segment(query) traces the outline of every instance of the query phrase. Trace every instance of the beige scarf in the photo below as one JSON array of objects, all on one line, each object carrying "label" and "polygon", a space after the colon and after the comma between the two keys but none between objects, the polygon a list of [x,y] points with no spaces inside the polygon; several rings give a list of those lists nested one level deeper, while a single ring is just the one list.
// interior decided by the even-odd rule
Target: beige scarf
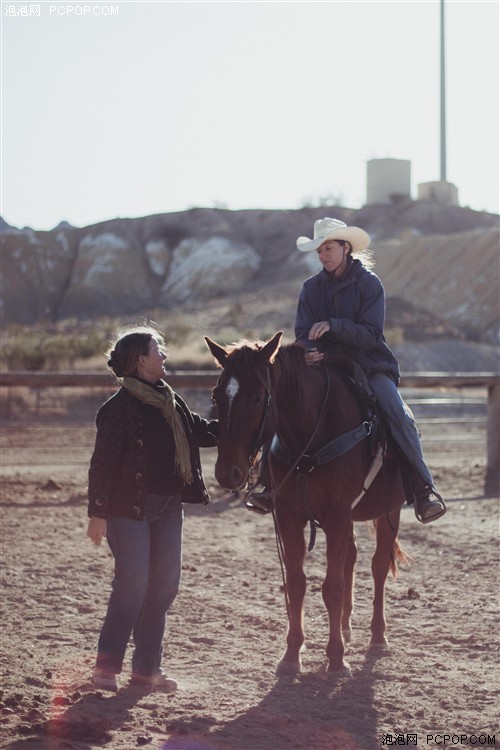
[{"label": "beige scarf", "polygon": [[133,395],[144,402],[159,409],[172,429],[175,446],[175,464],[177,472],[185,484],[191,484],[193,480],[190,457],[190,450],[182,420],[176,409],[176,403],[174,391],[166,382],[162,381],[163,388],[161,392],[132,377],[125,376],[121,380],[123,386]]}]

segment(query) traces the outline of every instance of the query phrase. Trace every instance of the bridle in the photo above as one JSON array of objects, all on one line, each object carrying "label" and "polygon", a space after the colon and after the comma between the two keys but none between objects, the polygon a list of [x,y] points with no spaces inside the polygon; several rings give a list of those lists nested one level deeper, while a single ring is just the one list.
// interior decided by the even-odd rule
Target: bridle
[{"label": "bridle", "polygon": [[269,366],[266,369],[266,377],[265,381],[259,374],[259,380],[263,383],[265,390],[265,400],[264,407],[259,427],[254,437],[248,459],[250,469],[254,466],[257,455],[262,445],[262,441],[268,417],[271,410],[272,399]]}]

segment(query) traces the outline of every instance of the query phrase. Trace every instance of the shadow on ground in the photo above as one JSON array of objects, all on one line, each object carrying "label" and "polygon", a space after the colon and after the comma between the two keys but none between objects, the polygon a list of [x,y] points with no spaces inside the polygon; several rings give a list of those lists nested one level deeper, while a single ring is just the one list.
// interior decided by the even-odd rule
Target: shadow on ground
[{"label": "shadow on ground", "polygon": [[171,736],[162,746],[160,750],[253,750],[262,747],[273,747],[277,750],[288,750],[294,748],[314,748],[352,750],[371,750],[381,745],[382,737],[377,737],[378,717],[374,707],[374,683],[388,677],[377,669],[377,664],[385,653],[372,649],[367,655],[363,664],[354,674],[352,679],[334,679],[322,673],[302,675],[295,679],[279,679],[265,698],[257,705],[249,709],[232,721],[221,726],[214,726],[211,717],[204,717],[188,722],[177,720],[169,725]]}]

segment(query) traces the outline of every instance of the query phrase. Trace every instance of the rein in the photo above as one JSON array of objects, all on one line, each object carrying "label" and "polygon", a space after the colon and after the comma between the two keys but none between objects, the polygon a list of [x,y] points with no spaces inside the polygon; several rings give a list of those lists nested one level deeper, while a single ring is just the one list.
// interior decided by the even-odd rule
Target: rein
[{"label": "rein", "polygon": [[[353,447],[371,434],[376,418],[375,413],[370,413],[369,418],[353,430],[335,438],[314,453],[308,455],[308,450],[316,435],[329,397],[331,384],[329,369],[325,368],[327,382],[321,409],[313,432],[299,456],[295,457],[288,453],[280,440],[278,417],[272,395],[270,369],[268,364],[265,379],[259,373],[258,376],[265,389],[266,401],[258,430],[253,441],[249,459],[249,477],[253,474],[256,457],[262,444],[262,440],[269,413],[273,414],[276,427],[276,432],[271,442],[270,450],[277,459],[290,467],[280,484],[275,488],[263,493],[265,497],[261,499],[261,505],[253,503],[248,499],[259,482],[260,477],[258,475],[254,484],[248,483],[245,504],[248,509],[263,514],[272,512],[278,556],[281,569],[287,613],[290,618],[290,606],[284,564],[284,553],[282,541],[278,526],[273,500],[294,472],[297,471],[297,495],[302,502],[308,517],[310,528],[309,553],[314,548],[317,528],[321,525],[314,516],[307,502],[307,476],[315,468],[322,465],[347,452]],[[272,469],[269,464],[271,475],[271,485],[273,485]]]},{"label": "rein", "polygon": [[[268,502],[270,507],[266,509],[245,500],[245,504],[248,509],[264,514],[272,510],[276,533],[279,540],[279,535],[273,505],[273,499],[281,490],[295,470],[299,472],[297,479],[297,493],[303,504],[309,520],[311,532],[309,551],[314,547],[316,531],[320,524],[315,518],[307,504],[306,491],[306,476],[315,466],[310,467],[306,473],[300,470],[302,460],[308,458],[307,452],[317,433],[330,393],[330,373],[326,367],[326,386],[325,393],[316,425],[307,443],[297,458],[290,457],[290,469],[277,487],[268,491],[264,500]],[[250,471],[251,473],[260,444],[269,409],[271,406],[277,431],[278,431],[278,414],[274,411],[275,404],[272,398],[269,365],[266,369],[266,381],[258,374],[266,390],[266,404],[258,433],[254,440],[252,452],[249,458]],[[274,436],[271,446],[271,450],[274,456],[273,445],[275,440],[280,444],[278,432]],[[256,483],[248,488],[246,495],[248,497],[260,479],[258,477]],[[274,484],[272,475],[270,484]]]},{"label": "rein", "polygon": [[[302,459],[307,456],[307,452],[316,434],[329,397],[330,389],[330,372],[326,369],[327,384],[319,416],[315,427],[306,445],[297,459],[292,461],[291,467],[279,485],[267,493],[271,507],[267,510],[245,500],[245,504],[248,509],[264,514],[271,511],[274,525],[276,543],[282,576],[284,596],[288,616],[290,619],[290,605],[284,563],[284,550],[275,512],[273,499],[277,495],[293,473],[298,467]],[[252,452],[249,457],[250,473],[252,470],[256,455],[259,450],[265,424],[270,408],[273,413],[275,424],[278,431],[278,415],[275,409],[275,404],[272,397],[269,365],[266,369],[266,381],[258,375],[266,390],[266,403],[259,429],[253,444]],[[305,476],[299,474],[297,478],[297,492],[304,505],[310,522],[311,534],[308,550],[313,550],[316,533],[316,529],[319,525],[307,504],[305,489]],[[247,490],[246,494],[247,498],[260,479],[258,477],[256,483]],[[304,478],[303,487],[303,493],[300,489],[299,479]],[[278,432],[272,438],[279,442]],[[274,484],[272,475],[270,484]]]}]

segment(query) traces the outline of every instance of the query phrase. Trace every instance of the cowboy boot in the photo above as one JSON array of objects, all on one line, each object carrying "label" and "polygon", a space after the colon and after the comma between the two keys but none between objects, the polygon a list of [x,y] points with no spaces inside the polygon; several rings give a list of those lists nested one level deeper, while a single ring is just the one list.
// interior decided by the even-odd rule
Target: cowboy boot
[{"label": "cowboy boot", "polygon": [[417,473],[411,470],[411,479],[412,489],[414,496],[414,509],[416,517],[422,524],[426,524],[438,519],[446,513],[447,508],[443,499],[432,485],[426,484]]},{"label": "cowboy boot", "polygon": [[272,512],[274,507],[273,496],[271,492],[265,488],[261,491],[253,491],[247,494],[244,502],[247,509],[260,514],[266,514]]}]

